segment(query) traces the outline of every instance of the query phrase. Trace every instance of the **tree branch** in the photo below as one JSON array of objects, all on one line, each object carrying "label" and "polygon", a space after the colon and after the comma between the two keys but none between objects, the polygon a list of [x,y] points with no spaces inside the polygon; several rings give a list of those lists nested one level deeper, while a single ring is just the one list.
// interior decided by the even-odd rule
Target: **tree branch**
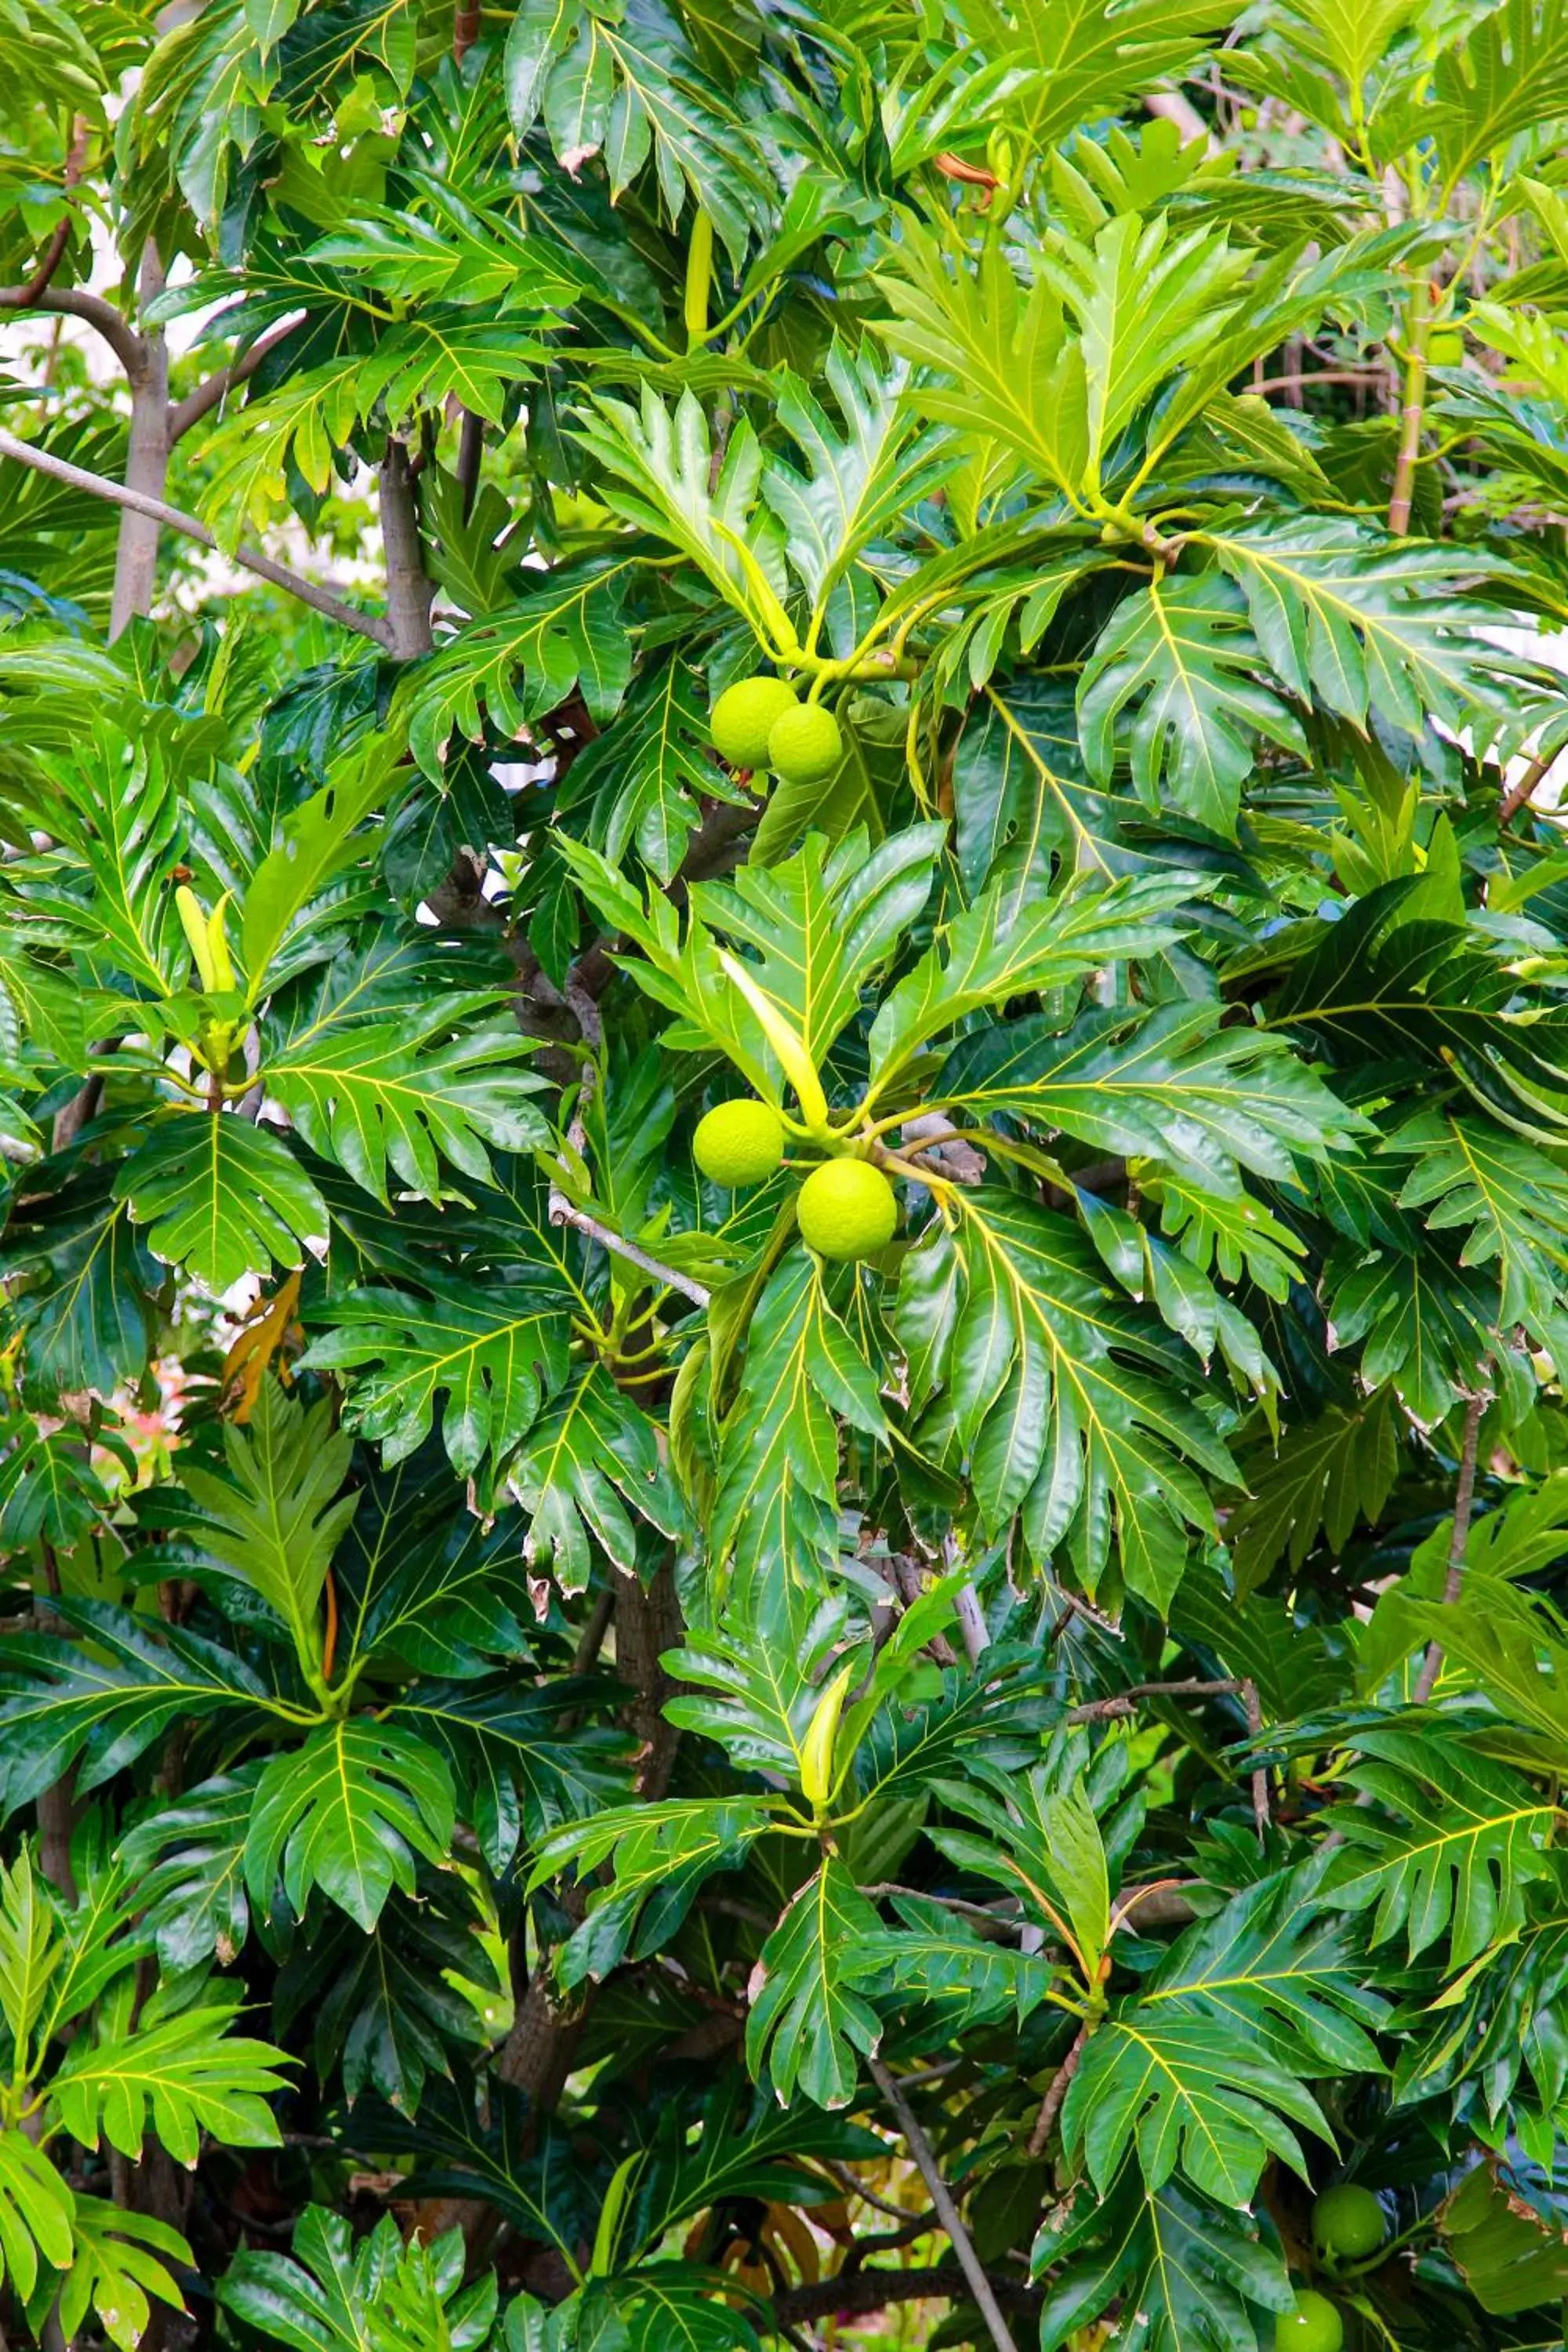
[{"label": "tree branch", "polygon": [[[811,2321],[837,2314],[859,2317],[893,2304],[931,2297],[956,2299],[968,2293],[968,2283],[956,2262],[921,2268],[866,2270],[786,2288],[772,2298],[772,2310],[784,2324]],[[1014,2281],[998,2280],[992,2290],[995,2299],[1022,2317],[1033,2317],[1043,2300],[1040,2293]]]},{"label": "tree branch", "polygon": [[1507,825],[1531,800],[1534,793],[1550,771],[1555,758],[1554,754],[1537,756],[1530,761],[1518,782],[1507,791],[1500,804],[1498,820],[1500,828]]},{"label": "tree branch", "polygon": [[169,409],[168,443],[171,447],[198,421],[224,401],[229,392],[248,379],[259,367],[266,357],[294,331],[302,314],[293,313],[272,330],[260,337],[240,356],[220,368]]},{"label": "tree branch", "polygon": [[[665,1265],[575,1204],[557,1182],[551,1183],[546,1213],[550,1224],[570,1226],[635,1265],[666,1287],[676,1290],[700,1307],[707,1307],[710,1295],[707,1287]],[[568,1144],[580,1158],[585,1144],[584,1120],[597,1073],[590,1063],[585,1071],[574,1117],[568,1129]],[[597,1023],[597,1005],[593,1006],[593,1020]],[[578,1011],[579,1026],[583,1025],[582,1013]]]},{"label": "tree branch", "polygon": [[118,310],[104,299],[84,289],[46,287],[33,298],[29,286],[0,289],[0,310],[34,310],[50,315],[70,315],[89,323],[112,348],[133,383],[142,373],[143,360],[140,338]]},{"label": "tree branch", "polygon": [[[1443,1599],[1444,1606],[1453,1606],[1460,1597],[1476,1479],[1480,1423],[1487,1399],[1479,1392],[1468,1401]],[[1436,1685],[1444,1657],[1443,1644],[1435,1638],[1429,1643],[1412,1698],[1417,1705],[1429,1699]]]},{"label": "tree branch", "polygon": [[[1255,1824],[1260,1846],[1265,1846],[1271,1816],[1268,1768],[1259,1766],[1252,1771],[1250,1781]],[[1261,1733],[1262,1721],[1260,1698],[1256,1680],[1247,1676],[1241,1683],[1241,1691],[1250,1736],[1255,1741]]]},{"label": "tree branch", "polygon": [[[206,547],[216,548],[214,534],[195,518],[163,501],[134,491],[0,431],[0,457],[8,457],[66,485],[146,516]],[[241,568],[281,588],[331,619],[389,650],[392,640],[385,622],[347,604],[329,590],[307,579],[256,550],[241,545],[233,551],[232,560]]]},{"label": "tree branch", "polygon": [[704,1286],[668,1266],[567,1200],[557,1189],[551,1190],[548,1219],[552,1225],[568,1225],[637,1267],[663,1286],[678,1291],[700,1308],[708,1306],[710,1294]]},{"label": "tree branch", "polygon": [[981,2263],[923,2132],[894,2076],[879,2058],[873,2055],[868,2061],[870,2074],[896,2119],[954,2251],[960,2269],[980,2311],[997,2352],[1017,2352],[991,2283]]},{"label": "tree branch", "polygon": [[954,1597],[960,1630],[970,1665],[976,1668],[989,1643],[989,1634],[981,1603],[972,1582],[966,1582]]},{"label": "tree branch", "polygon": [[1243,1685],[1234,1678],[1214,1680],[1191,1679],[1138,1684],[1111,1696],[1085,1703],[1069,1710],[1065,1720],[1071,1724],[1107,1719],[1132,1712],[1137,1699],[1152,1696],[1205,1696],[1239,1694]]},{"label": "tree branch", "polygon": [[73,118],[71,143],[65,163],[62,187],[68,206],[56,226],[34,275],[20,290],[19,309],[35,309],[47,290],[66,251],[77,215],[71,194],[79,182],[85,159],[89,127],[86,117],[79,113]]},{"label": "tree branch", "polygon": [[1027,2145],[1026,2153],[1031,2159],[1037,2159],[1045,2149],[1051,2130],[1079,2063],[1089,2032],[1089,2021],[1086,2018],[1080,2024],[1073,2042],[1054,2074],[1044,2095]]}]

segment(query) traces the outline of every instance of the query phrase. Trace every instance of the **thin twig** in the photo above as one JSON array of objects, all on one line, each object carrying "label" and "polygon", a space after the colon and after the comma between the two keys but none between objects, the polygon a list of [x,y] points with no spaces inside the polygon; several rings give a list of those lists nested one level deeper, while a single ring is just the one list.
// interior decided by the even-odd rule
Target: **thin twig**
[{"label": "thin twig", "polygon": [[1243,1685],[1234,1677],[1214,1680],[1189,1679],[1136,1684],[1116,1696],[1085,1703],[1069,1710],[1065,1719],[1070,1724],[1106,1719],[1133,1712],[1133,1704],[1140,1698],[1156,1696],[1202,1696],[1240,1694]]},{"label": "thin twig", "polygon": [[77,216],[71,193],[79,183],[85,160],[89,126],[86,117],[79,113],[73,118],[71,144],[65,164],[62,188],[68,204],[33,276],[21,289],[16,308],[25,310],[37,307],[65,254]]},{"label": "thin twig", "polygon": [[853,2276],[864,2268],[867,2261],[883,2252],[895,2252],[920,2237],[930,2233],[937,2219],[934,2211],[929,2210],[921,2214],[905,2215],[900,2229],[856,2239],[847,2252],[840,2277]]},{"label": "thin twig", "polygon": [[[548,1192],[547,1219],[552,1226],[570,1226],[635,1265],[666,1287],[675,1289],[700,1307],[707,1307],[710,1295],[707,1287],[668,1266],[574,1203],[559,1182],[552,1182]],[[567,1131],[568,1146],[580,1157],[585,1147],[585,1116],[597,1076],[591,1063],[585,1069],[574,1115]]]},{"label": "thin twig", "polygon": [[64,255],[73,225],[71,214],[68,212],[61,218],[51,234],[50,239],[33,278],[22,288],[17,290],[19,298],[15,307],[20,310],[30,310],[37,306]]},{"label": "thin twig", "polygon": [[894,2076],[880,2059],[872,2055],[868,2062],[871,2075],[897,2121],[923,2180],[997,2352],[1016,2352],[1016,2347],[986,2274],[922,2130]]},{"label": "thin twig", "polygon": [[1014,1896],[1001,1899],[1012,1906],[1011,1913],[953,1896],[936,1894],[898,1882],[879,1882],[861,1886],[859,1892],[869,1900],[903,1896],[937,1904],[942,1908],[973,1919],[994,1929],[1016,1929],[1020,1906]]},{"label": "thin twig", "polygon": [[[1468,1400],[1443,1600],[1444,1606],[1454,1606],[1460,1597],[1476,1478],[1480,1424],[1487,1398],[1479,1392]],[[1443,1645],[1435,1638],[1430,1641],[1413,1695],[1413,1703],[1421,1704],[1429,1699],[1437,1680],[1444,1656]]]},{"label": "thin twig", "polygon": [[824,2158],[817,2159],[826,2170],[848,2192],[883,2213],[900,2220],[907,2218],[907,2210],[864,2185],[848,2164],[837,2159]]},{"label": "thin twig", "polygon": [[[1256,1827],[1260,1846],[1265,1845],[1271,1819],[1270,1797],[1267,1767],[1260,1766],[1253,1770],[1251,1777],[1251,1795]],[[1241,1690],[1250,1736],[1255,1739],[1260,1735],[1262,1727],[1260,1698],[1255,1680],[1249,1676],[1242,1680]]]},{"label": "thin twig", "polygon": [[1055,2073],[1044,2095],[1027,2146],[1027,2155],[1032,2159],[1037,2158],[1043,2152],[1070,2084],[1077,2072],[1089,2032],[1089,2021],[1085,2019],[1066,2055]]},{"label": "thin twig", "polygon": [[576,1676],[591,1673],[596,1664],[614,1613],[615,1593],[613,1587],[606,1584],[597,1594],[574,1650],[570,1672]]},{"label": "thin twig", "polygon": [[1386,371],[1379,367],[1328,369],[1286,374],[1258,381],[1247,387],[1251,394],[1261,394],[1272,392],[1305,389],[1320,384],[1363,384],[1379,382],[1385,377]]},{"label": "thin twig", "polygon": [[[0,457],[7,457],[69,487],[145,515],[211,549],[217,545],[214,534],[195,518],[163,501],[69,463],[0,430]],[[242,545],[232,551],[232,560],[241,568],[281,588],[331,619],[388,649],[392,640],[385,622],[352,607],[329,591],[258,551]]]}]

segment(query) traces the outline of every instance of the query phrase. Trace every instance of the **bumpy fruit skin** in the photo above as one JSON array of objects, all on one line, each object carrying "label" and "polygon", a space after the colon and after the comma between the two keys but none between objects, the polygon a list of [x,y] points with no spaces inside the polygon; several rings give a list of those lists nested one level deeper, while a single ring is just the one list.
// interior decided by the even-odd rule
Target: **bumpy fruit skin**
[{"label": "bumpy fruit skin", "polygon": [[834,715],[819,705],[798,704],[775,718],[768,738],[768,762],[785,782],[802,783],[826,780],[837,768],[843,757],[843,738]]},{"label": "bumpy fruit skin", "polygon": [[881,1171],[865,1161],[840,1158],[823,1163],[806,1178],[797,1200],[797,1217],[802,1236],[812,1249],[825,1258],[844,1262],[872,1256],[887,1245],[898,1225],[898,1202],[891,1185]]},{"label": "bumpy fruit skin", "polygon": [[699,1123],[693,1137],[693,1156],[700,1171],[714,1182],[729,1189],[746,1188],[762,1182],[778,1168],[784,1155],[784,1133],[778,1114],[767,1104],[751,1098],[738,1098],[716,1105]]},{"label": "bumpy fruit skin", "polygon": [[1338,2259],[1357,2260],[1375,2252],[1384,2241],[1387,2227],[1383,2210],[1373,2192],[1357,2184],[1348,2183],[1332,2187],[1317,2199],[1312,2210],[1312,2234],[1319,2252]]},{"label": "bumpy fruit skin", "polygon": [[710,738],[721,755],[731,766],[755,771],[767,765],[770,731],[782,715],[799,707],[793,688],[784,681],[776,677],[756,677],[735,683],[723,691],[710,709]]},{"label": "bumpy fruit skin", "polygon": [[1435,331],[1430,338],[1427,355],[1429,364],[1434,367],[1451,368],[1461,366],[1464,362],[1466,351],[1465,337],[1462,330],[1452,328]]},{"label": "bumpy fruit skin", "polygon": [[1275,2337],[1276,2352],[1342,2352],[1344,2337],[1343,2323],[1338,2308],[1325,2297],[1310,2289],[1298,2291],[1292,2310],[1278,2316]]}]

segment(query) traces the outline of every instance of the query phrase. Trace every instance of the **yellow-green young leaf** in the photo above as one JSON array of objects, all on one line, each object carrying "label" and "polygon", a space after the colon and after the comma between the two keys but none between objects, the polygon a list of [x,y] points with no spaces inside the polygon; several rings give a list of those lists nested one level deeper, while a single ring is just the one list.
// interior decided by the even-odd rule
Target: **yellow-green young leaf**
[{"label": "yellow-green young leaf", "polygon": [[181,924],[196,966],[202,987],[210,992],[217,984],[209,940],[208,919],[199,901],[188,886],[182,885],[175,890],[175,904]]},{"label": "yellow-green young leaf", "polygon": [[680,551],[747,622],[763,646],[783,651],[794,646],[795,631],[784,605],[790,588],[783,559],[783,530],[758,499],[763,455],[753,426],[742,417],[731,434],[716,474],[709,423],[693,394],[685,391],[670,411],[650,388],[645,388],[638,410],[620,400],[597,399],[580,428],[580,436],[608,478],[601,494],[626,519]]},{"label": "yellow-green young leaf", "polygon": [[805,1122],[815,1130],[827,1125],[827,1103],[819,1078],[801,1038],[773,1003],[769,1001],[733,957],[721,950],[719,959],[722,971],[745,999],[762,1026],[796,1094]]},{"label": "yellow-green young leaf", "polygon": [[840,1670],[822,1694],[806,1730],[801,1751],[801,1780],[803,1791],[816,1812],[825,1809],[835,1783],[834,1757],[836,1739],[847,1693],[861,1664],[854,1658]]},{"label": "yellow-green young leaf", "polygon": [[589,2269],[589,2276],[603,2277],[611,2273],[616,2265],[617,2246],[623,2212],[635,2179],[647,2161],[647,2151],[636,2149],[618,2165],[606,2190],[597,2222]]},{"label": "yellow-green young leaf", "polygon": [[811,835],[796,854],[765,869],[742,866],[730,881],[699,883],[690,890],[684,928],[669,898],[657,889],[647,896],[599,854],[563,835],[559,850],[591,904],[643,952],[626,966],[637,985],[677,1017],[666,1041],[688,1051],[717,1047],[766,1100],[778,1103],[786,1064],[756,1000],[764,1002],[810,1066],[799,1074],[807,1089],[860,1007],[863,992],[927,904],[945,836],[942,824],[910,824],[870,847],[864,831],[851,832],[832,845]]}]

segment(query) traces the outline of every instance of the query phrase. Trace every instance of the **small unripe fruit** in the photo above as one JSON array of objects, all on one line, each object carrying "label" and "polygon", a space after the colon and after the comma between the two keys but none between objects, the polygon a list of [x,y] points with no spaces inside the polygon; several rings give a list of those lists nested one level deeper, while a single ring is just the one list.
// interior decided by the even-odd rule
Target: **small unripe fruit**
[{"label": "small unripe fruit", "polygon": [[755,1099],[739,1098],[718,1104],[700,1120],[693,1138],[693,1156],[700,1171],[712,1181],[730,1190],[753,1186],[764,1181],[782,1162],[785,1137],[780,1117],[771,1106]]},{"label": "small unripe fruit", "polygon": [[712,707],[710,723],[710,740],[723,759],[737,769],[756,770],[767,765],[770,731],[782,715],[799,707],[793,688],[784,681],[776,677],[755,677],[735,683],[724,690]]},{"label": "small unripe fruit", "polygon": [[803,783],[824,780],[837,769],[843,756],[843,738],[834,715],[820,705],[796,705],[776,717],[768,737],[768,762],[785,782]]},{"label": "small unripe fruit", "polygon": [[1436,368],[1455,368],[1462,365],[1465,358],[1465,338],[1462,331],[1456,327],[1436,330],[1430,336],[1427,353],[1429,366]]},{"label": "small unripe fruit", "polygon": [[825,1258],[844,1262],[872,1256],[885,1247],[897,1228],[898,1206],[893,1188],[880,1170],[863,1160],[836,1158],[815,1169],[803,1184],[796,1205],[800,1231],[808,1246]]},{"label": "small unripe fruit", "polygon": [[1337,2307],[1324,2296],[1308,2288],[1298,2292],[1292,2309],[1277,2318],[1275,2340],[1276,2352],[1342,2352],[1344,2336],[1342,2318]]},{"label": "small unripe fruit", "polygon": [[1385,2218],[1378,2200],[1371,2190],[1358,2184],[1348,2183],[1331,2187],[1317,2199],[1312,2210],[1312,2235],[1320,2252],[1341,2259],[1357,2260],[1373,2253],[1383,2243],[1386,2234]]}]

